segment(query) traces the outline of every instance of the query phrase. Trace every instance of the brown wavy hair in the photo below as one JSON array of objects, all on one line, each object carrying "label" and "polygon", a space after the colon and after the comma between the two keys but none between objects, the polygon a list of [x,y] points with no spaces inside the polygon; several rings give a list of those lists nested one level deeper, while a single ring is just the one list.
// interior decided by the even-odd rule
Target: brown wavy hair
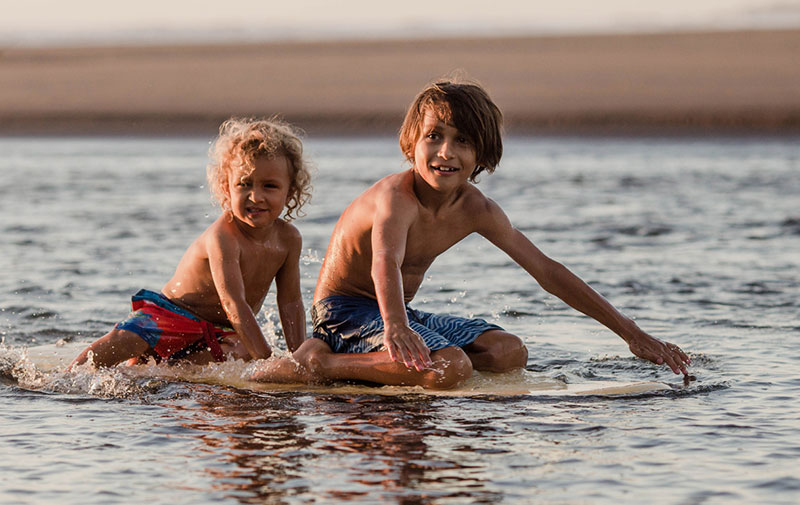
[{"label": "brown wavy hair", "polygon": [[210,161],[207,167],[207,178],[212,197],[226,213],[230,211],[229,179],[234,170],[244,168],[246,173],[250,173],[254,168],[254,160],[261,156],[285,156],[289,162],[290,172],[290,183],[284,220],[290,221],[301,215],[300,209],[311,198],[311,167],[303,157],[302,132],[281,119],[274,117],[268,119],[246,118],[230,118],[220,126],[219,134],[209,150]]},{"label": "brown wavy hair", "polygon": [[470,177],[470,181],[475,182],[478,175],[485,170],[489,173],[493,172],[499,163],[503,151],[502,134],[503,115],[482,86],[474,81],[458,80],[438,80],[429,85],[419,93],[409,108],[401,128],[399,138],[400,147],[407,160],[413,164],[414,148],[420,137],[422,124],[426,111],[430,110],[441,120],[452,123],[459,132],[466,136],[475,149],[477,164]]}]

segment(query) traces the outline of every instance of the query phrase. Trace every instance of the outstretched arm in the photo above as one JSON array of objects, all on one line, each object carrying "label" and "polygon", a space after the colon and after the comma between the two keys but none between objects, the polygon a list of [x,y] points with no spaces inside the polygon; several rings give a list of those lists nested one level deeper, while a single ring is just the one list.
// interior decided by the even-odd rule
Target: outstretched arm
[{"label": "outstretched arm", "polygon": [[614,332],[627,342],[632,353],[639,357],[657,364],[665,364],[671,368],[674,373],[687,373],[686,366],[691,363],[689,357],[676,345],[654,338],[639,328],[634,321],[618,311],[603,297],[563,265],[546,256],[521,232],[512,226],[504,212],[493,202],[488,200],[486,216],[481,221],[480,233],[505,252],[531,275],[545,290],[561,299],[575,309],[593,318]]},{"label": "outstretched arm", "polygon": [[289,352],[295,352],[306,339],[306,320],[300,285],[300,277],[299,260],[302,247],[302,239],[298,231],[291,226],[292,233],[290,246],[286,259],[276,275],[277,302],[282,328]]},{"label": "outstretched arm", "polygon": [[240,252],[236,240],[225,236],[223,231],[217,231],[209,237],[207,248],[211,275],[223,309],[228,319],[247,350],[253,359],[265,359],[271,357],[271,349],[264,338],[252,309],[248,304],[246,299],[244,282],[242,277],[239,259]]}]

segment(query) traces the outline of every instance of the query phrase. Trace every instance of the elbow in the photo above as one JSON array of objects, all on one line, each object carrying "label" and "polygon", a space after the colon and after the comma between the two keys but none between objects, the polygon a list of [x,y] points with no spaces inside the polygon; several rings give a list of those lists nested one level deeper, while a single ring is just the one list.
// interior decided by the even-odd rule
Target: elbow
[{"label": "elbow", "polygon": [[239,324],[243,322],[243,315],[247,309],[253,310],[244,302],[239,302],[233,299],[221,298],[221,304],[224,312],[227,317],[229,322],[233,325]]},{"label": "elbow", "polygon": [[549,260],[542,277],[540,281],[540,284],[544,290],[553,295],[559,296],[560,289],[564,284],[564,279],[572,273],[562,264],[553,260]]}]

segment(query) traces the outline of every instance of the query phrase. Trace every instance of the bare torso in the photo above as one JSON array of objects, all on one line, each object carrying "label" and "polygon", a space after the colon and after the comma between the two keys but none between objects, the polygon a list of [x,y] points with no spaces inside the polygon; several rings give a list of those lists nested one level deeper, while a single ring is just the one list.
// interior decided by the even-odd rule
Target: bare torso
[{"label": "bare torso", "polygon": [[416,203],[415,216],[408,231],[405,252],[401,268],[404,300],[408,302],[414,298],[424,278],[426,272],[435,258],[476,230],[470,219],[464,219],[464,215],[487,199],[471,184],[465,185],[462,192],[434,210],[423,205],[415,191],[413,172],[407,171],[385,177],[354,200],[343,213],[334,230],[320,273],[314,298],[315,302],[332,295],[360,296],[376,299],[375,289],[371,276],[372,254],[371,237],[376,206],[389,192],[398,191]]},{"label": "bare torso", "polygon": [[162,288],[163,294],[180,306],[210,322],[225,325],[229,324],[212,276],[209,261],[208,247],[211,234],[221,233],[236,241],[238,248],[238,257],[231,260],[238,262],[244,284],[245,299],[254,313],[258,313],[274,278],[286,259],[288,251],[285,235],[289,225],[281,221],[276,221],[270,234],[257,241],[245,235],[223,215],[193,242],[179,263],[173,276]]}]

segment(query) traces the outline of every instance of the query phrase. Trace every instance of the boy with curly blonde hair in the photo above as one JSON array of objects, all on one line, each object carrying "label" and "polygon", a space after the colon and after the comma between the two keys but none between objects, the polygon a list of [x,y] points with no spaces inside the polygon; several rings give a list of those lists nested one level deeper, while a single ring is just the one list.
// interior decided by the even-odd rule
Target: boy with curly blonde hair
[{"label": "boy with curly blonde hair", "polygon": [[[188,248],[172,277],[159,292],[142,290],[132,297],[133,312],[110,332],[86,348],[74,361],[71,367],[90,360],[97,367],[108,367],[132,358],[149,357],[173,360],[189,356],[194,363],[225,360],[226,355],[246,359],[267,359],[273,353],[255,319],[272,282],[276,283],[278,308],[285,340],[290,351],[295,351],[305,340],[305,313],[300,290],[299,258],[302,245],[300,232],[290,223],[310,197],[310,174],[298,133],[289,125],[277,119],[233,119],[221,124],[219,135],[211,149],[207,173],[210,191],[224,212]],[[306,378],[294,366],[276,367],[285,372],[262,380],[294,381]]]}]

